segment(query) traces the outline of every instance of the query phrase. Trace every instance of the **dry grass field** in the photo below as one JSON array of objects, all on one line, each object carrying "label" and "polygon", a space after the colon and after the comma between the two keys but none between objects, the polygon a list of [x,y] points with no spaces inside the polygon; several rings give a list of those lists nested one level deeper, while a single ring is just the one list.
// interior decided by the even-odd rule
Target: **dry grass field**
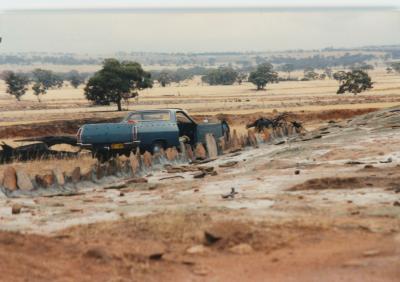
[{"label": "dry grass field", "polygon": [[[220,113],[241,114],[247,114],[256,112],[289,111],[299,112],[304,111],[318,111],[336,109],[381,108],[396,105],[400,102],[400,75],[392,74],[386,74],[383,68],[369,72],[375,84],[373,89],[357,96],[349,95],[337,95],[336,91],[338,86],[336,80],[298,81],[281,82],[277,84],[268,85],[266,91],[255,91],[255,86],[247,82],[241,85],[223,86],[210,86],[202,83],[198,77],[190,81],[185,81],[178,85],[174,84],[163,88],[157,85],[151,89],[146,89],[140,92],[139,101],[130,101],[129,105],[124,105],[125,109],[131,110],[138,109],[163,108],[169,107],[186,109],[192,114],[216,114]],[[115,112],[116,105],[109,106],[93,107],[84,97],[82,87],[75,89],[69,86],[58,89],[51,90],[41,98],[43,102],[39,103],[30,90],[20,103],[5,93],[5,86],[3,82],[0,86],[0,125],[8,125],[65,119],[73,119],[87,117],[114,117],[120,114]],[[291,75],[300,76],[299,72]]]}]

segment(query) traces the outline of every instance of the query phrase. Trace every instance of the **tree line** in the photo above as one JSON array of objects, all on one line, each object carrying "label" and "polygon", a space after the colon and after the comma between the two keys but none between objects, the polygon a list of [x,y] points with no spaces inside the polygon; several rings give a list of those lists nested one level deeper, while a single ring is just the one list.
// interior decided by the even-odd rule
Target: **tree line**
[{"label": "tree line", "polygon": [[[196,75],[202,75],[202,81],[211,85],[231,85],[235,83],[241,84],[244,80],[254,84],[257,90],[264,90],[269,84],[278,83],[282,80],[274,66],[268,62],[261,63],[253,70],[246,72],[227,66],[210,69],[197,67],[187,69],[165,70],[149,72],[145,71],[139,63],[131,61],[120,61],[116,59],[105,59],[101,69],[93,74],[81,73],[77,71],[71,71],[67,73],[56,73],[49,70],[37,69],[29,73],[16,73],[8,70],[1,75],[7,86],[7,93],[11,94],[19,101],[30,87],[39,100],[42,95],[46,94],[48,90],[61,87],[66,79],[74,87],[84,84],[84,94],[87,99],[97,105],[109,105],[115,103],[120,111],[122,101],[137,97],[140,90],[152,87],[155,79],[164,87],[171,83],[189,79]],[[329,78],[337,80],[339,84],[337,94],[351,93],[356,95],[373,87],[373,83],[367,72],[374,67],[365,63],[361,63],[346,71],[333,72],[331,68],[325,68],[321,74],[311,67],[304,69],[304,76],[302,80],[312,80]],[[290,63],[277,67],[288,74],[286,79],[290,79],[290,74],[295,69]],[[400,62],[393,62],[390,66],[393,72],[400,72]]]},{"label": "tree line", "polygon": [[23,94],[24,96],[29,89],[30,85],[33,93],[37,98],[40,103],[42,95],[46,94],[49,89],[61,88],[66,80],[75,88],[78,88],[80,84],[84,84],[87,79],[90,75],[90,73],[81,73],[75,70],[65,73],[56,73],[50,70],[48,70],[37,68],[31,72],[25,73],[20,72],[18,73],[11,71],[4,71],[1,75],[1,77],[5,82],[7,86],[7,93],[15,97],[19,102]]}]

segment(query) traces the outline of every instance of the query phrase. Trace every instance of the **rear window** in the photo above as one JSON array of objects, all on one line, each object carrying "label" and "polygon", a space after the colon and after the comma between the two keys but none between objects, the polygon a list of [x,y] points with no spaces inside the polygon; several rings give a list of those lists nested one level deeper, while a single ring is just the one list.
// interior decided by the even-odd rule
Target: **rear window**
[{"label": "rear window", "polygon": [[125,120],[126,121],[169,121],[170,119],[170,113],[167,111],[161,111],[159,112],[136,112],[129,115]]}]

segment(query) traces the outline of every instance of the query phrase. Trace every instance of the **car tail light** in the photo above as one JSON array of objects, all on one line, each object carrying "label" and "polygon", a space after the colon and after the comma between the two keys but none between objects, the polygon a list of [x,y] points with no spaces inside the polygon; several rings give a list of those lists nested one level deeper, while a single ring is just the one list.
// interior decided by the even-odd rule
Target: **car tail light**
[{"label": "car tail light", "polygon": [[82,127],[80,128],[79,129],[76,136],[77,138],[77,143],[80,144],[82,143],[82,135],[83,129]]},{"label": "car tail light", "polygon": [[137,140],[137,126],[132,126],[132,139],[133,141]]}]

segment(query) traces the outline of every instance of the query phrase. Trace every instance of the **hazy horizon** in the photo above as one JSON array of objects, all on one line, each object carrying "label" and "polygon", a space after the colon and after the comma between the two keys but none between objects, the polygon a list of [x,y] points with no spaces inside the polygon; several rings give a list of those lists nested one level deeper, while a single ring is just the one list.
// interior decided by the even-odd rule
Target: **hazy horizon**
[{"label": "hazy horizon", "polygon": [[222,8],[223,9],[206,8],[202,10],[196,9],[141,9],[115,9],[107,10],[97,9],[85,10],[13,11],[0,14],[0,33],[3,40],[0,46],[0,53],[21,52],[55,52],[101,54],[120,52],[222,52],[275,51],[299,49],[319,49],[327,47],[349,48],[372,45],[391,45],[400,44],[400,11],[382,7],[324,9],[320,8],[253,8],[244,9]]}]

